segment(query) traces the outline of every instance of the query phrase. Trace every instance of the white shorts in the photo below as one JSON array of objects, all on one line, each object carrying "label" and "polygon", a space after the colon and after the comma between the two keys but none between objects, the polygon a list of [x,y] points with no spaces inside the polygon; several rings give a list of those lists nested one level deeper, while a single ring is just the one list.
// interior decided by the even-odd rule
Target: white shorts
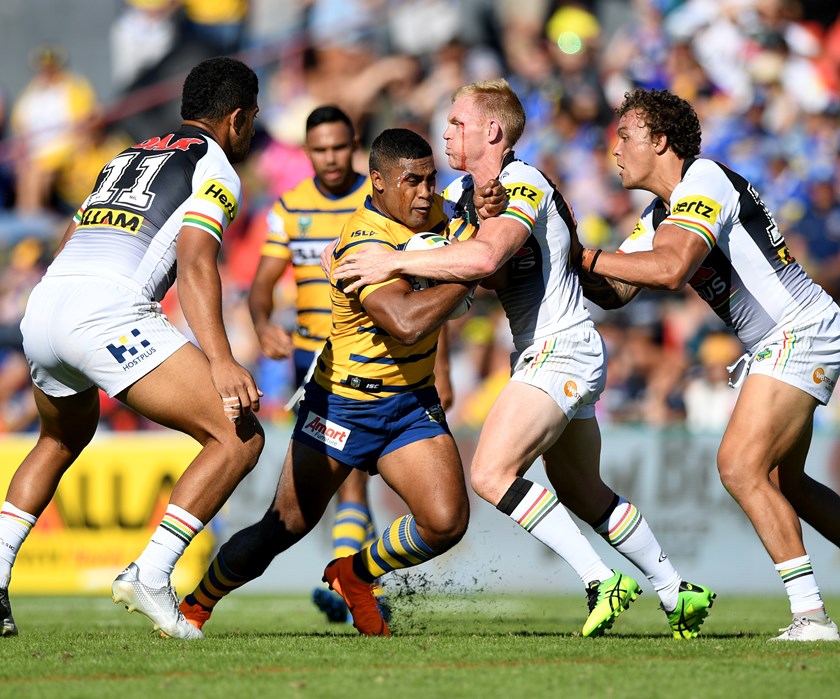
[{"label": "white shorts", "polygon": [[159,305],[114,282],[90,277],[46,277],[32,290],[21,325],[24,351],[30,366],[33,383],[46,394],[55,397],[74,395],[96,385],[112,396],[131,385],[161,364],[188,341],[164,316]]},{"label": "white shorts", "polygon": [[759,374],[768,376],[794,386],[813,396],[823,405],[829,402],[840,373],[840,314],[827,314],[767,337],[757,344],[751,355],[748,368],[749,375]]},{"label": "white shorts", "polygon": [[511,380],[523,382],[541,389],[553,398],[569,420],[590,418],[595,416],[595,405],[604,389],[606,381],[605,349],[602,338],[591,321],[587,320],[561,333],[537,340],[527,348],[511,355],[512,373]]}]

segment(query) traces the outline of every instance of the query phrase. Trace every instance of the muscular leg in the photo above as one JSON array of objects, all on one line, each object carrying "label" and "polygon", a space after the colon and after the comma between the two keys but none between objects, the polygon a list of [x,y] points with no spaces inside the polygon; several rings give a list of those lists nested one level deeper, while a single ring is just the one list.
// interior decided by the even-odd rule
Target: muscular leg
[{"label": "muscular leg", "polygon": [[[494,404],[482,429],[471,470],[472,487],[476,493],[506,514],[568,562],[586,585],[594,581],[603,581],[613,576],[613,571],[606,566],[580,531],[565,508],[551,492],[521,477],[537,458],[548,451],[568,426],[569,421],[555,401],[541,389],[518,381],[512,381],[507,384]],[[604,495],[603,509],[596,516],[602,513],[609,503]]]},{"label": "muscular leg", "polygon": [[303,443],[291,440],[272,505],[260,521],[234,534],[222,547],[197,587],[184,601],[188,605],[198,604],[206,610],[212,609],[221,598],[247,582],[260,576],[277,555],[296,543],[315,527],[322,516],[330,499],[351,469]]},{"label": "muscular leg", "polygon": [[[0,590],[8,587],[17,554],[35,523],[54,495],[63,474],[69,468],[92,438],[98,425],[99,411],[98,389],[93,387],[73,396],[59,398],[48,396],[36,387],[32,387],[41,422],[40,433],[36,444],[17,469],[10,482],[0,520]],[[9,611],[9,622],[0,619],[0,635],[17,633]]]},{"label": "muscular leg", "polygon": [[99,415],[99,402],[98,389],[93,387],[73,396],[56,398],[47,395],[34,386],[33,391],[41,422],[40,433],[36,444],[18,468],[10,483],[6,499],[17,507],[37,517],[41,514],[52,498],[63,474],[69,468],[92,438],[98,425]]},{"label": "muscular leg", "polygon": [[794,508],[801,519],[805,521],[836,546],[840,547],[840,496],[830,488],[805,474],[805,463],[810,445],[813,428],[812,418],[794,447],[771,473],[771,480],[788,500]]},{"label": "muscular leg", "polygon": [[785,472],[799,460],[803,461],[809,443],[813,415],[817,402],[813,397],[792,386],[762,375],[751,375],[745,382],[721,444],[718,455],[718,467],[722,483],[748,516],[765,548],[774,562],[778,563],[805,555],[799,518],[791,503],[771,481],[769,475],[775,464],[785,463]]},{"label": "muscular leg", "polygon": [[208,359],[193,345],[188,342],[158,367],[116,397],[151,420],[190,435],[202,445],[202,449],[179,479],[172,493],[170,502],[189,512],[205,524],[213,517],[241,480],[255,465],[264,445],[264,434],[254,415],[244,416],[236,426],[224,416],[221,399],[211,379]]}]

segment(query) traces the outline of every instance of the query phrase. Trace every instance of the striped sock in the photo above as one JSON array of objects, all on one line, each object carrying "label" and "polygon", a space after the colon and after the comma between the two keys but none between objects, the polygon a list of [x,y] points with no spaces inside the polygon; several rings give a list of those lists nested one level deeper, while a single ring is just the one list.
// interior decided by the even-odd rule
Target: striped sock
[{"label": "striped sock", "polygon": [[211,563],[198,585],[192,593],[186,596],[184,601],[189,605],[199,604],[207,610],[212,610],[220,600],[234,590],[242,586],[253,578],[240,576],[231,572],[224,561],[222,551],[220,551]]},{"label": "striped sock", "polygon": [[805,555],[776,564],[775,568],[782,580],[789,598],[791,611],[793,615],[801,614],[808,611],[825,608],[812,567],[809,556]]},{"label": "striped sock", "polygon": [[650,581],[659,596],[665,610],[671,613],[677,606],[681,578],[656,539],[649,525],[634,505],[616,494],[613,502],[601,518],[593,525],[593,529],[599,534],[615,549],[642,571]]},{"label": "striped sock", "polygon": [[344,502],[337,505],[332,531],[333,559],[341,558],[359,552],[367,542],[369,529],[372,525],[370,513],[367,507],[359,503],[353,502]]},{"label": "striped sock", "polygon": [[175,565],[191,541],[205,527],[202,522],[185,510],[173,504],[169,504],[161,522],[153,534],[149,543],[137,560],[140,581],[144,584],[157,588],[167,584]]},{"label": "striped sock", "polygon": [[614,575],[614,571],[607,567],[578,528],[567,511],[560,503],[555,495],[542,486],[523,478],[517,478],[513,483],[497,505],[497,509],[506,514],[533,536],[558,554],[574,569],[585,585],[593,581],[607,580]]},{"label": "striped sock", "polygon": [[23,511],[13,505],[6,500],[0,509],[0,588],[8,588],[11,576],[11,570],[20,548],[37,521],[37,517]]},{"label": "striped sock", "polygon": [[406,568],[420,564],[435,557],[436,553],[420,538],[413,515],[405,515],[392,522],[380,538],[371,545],[361,550],[354,564],[354,569],[359,577],[370,582],[393,570]]}]

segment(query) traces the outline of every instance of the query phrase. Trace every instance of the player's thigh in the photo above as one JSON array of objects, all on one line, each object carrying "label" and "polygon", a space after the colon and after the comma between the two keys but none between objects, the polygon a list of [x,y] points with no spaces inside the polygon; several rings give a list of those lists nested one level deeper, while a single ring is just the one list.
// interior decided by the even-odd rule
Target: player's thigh
[{"label": "player's thigh", "polygon": [[41,436],[53,440],[62,445],[72,453],[77,454],[90,442],[97,428],[100,413],[99,390],[94,386],[73,395],[58,397],[49,396],[36,386],[33,386],[34,399],[38,410],[41,424]]},{"label": "player's thigh", "polygon": [[554,400],[540,388],[517,381],[511,381],[502,390],[491,409],[483,426],[472,464],[473,476],[480,475],[521,475],[545,452],[553,445],[568,424],[566,416]]},{"label": "player's thigh", "polygon": [[116,396],[138,412],[154,422],[189,434],[203,445],[211,438],[220,441],[238,434],[244,440],[261,431],[253,416],[243,418],[237,425],[228,420],[224,413],[222,401],[211,377],[209,362],[204,354],[190,342],[177,350],[161,364]]},{"label": "player's thigh", "polygon": [[353,469],[333,459],[322,450],[293,439],[290,441],[274,497],[273,508],[290,528],[310,530],[315,526],[323,515],[328,503],[338,488]]},{"label": "player's thigh", "polygon": [[426,522],[435,528],[445,528],[459,522],[465,524],[469,506],[463,470],[457,447],[452,437],[446,433],[437,436],[412,442],[381,457],[377,465],[381,477],[405,502],[418,520]]},{"label": "player's thigh", "polygon": [[759,374],[750,374],[743,385],[722,441],[717,461],[722,472],[743,468],[766,476],[771,469],[793,453],[796,446],[808,433],[818,401],[814,397],[790,384]]},{"label": "player's thigh", "polygon": [[543,459],[547,476],[559,492],[564,490],[575,491],[581,490],[586,491],[599,487],[602,483],[600,471],[601,436],[596,417],[571,420],[557,440],[543,455]]}]

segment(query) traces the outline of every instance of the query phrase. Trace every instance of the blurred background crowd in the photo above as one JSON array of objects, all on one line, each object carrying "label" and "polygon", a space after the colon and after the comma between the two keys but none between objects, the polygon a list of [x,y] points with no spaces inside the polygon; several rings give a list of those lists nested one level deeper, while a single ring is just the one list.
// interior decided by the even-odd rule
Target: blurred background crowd
[{"label": "blurred background crowd", "polygon": [[[702,155],[725,163],[751,180],[774,215],[796,258],[831,295],[840,294],[840,6],[824,0],[593,0],[586,2],[539,0],[123,0],[109,8],[105,35],[96,33],[97,80],[76,66],[73,52],[90,51],[92,38],[72,41],[60,30],[50,42],[29,45],[27,75],[0,73],[0,433],[38,429],[18,326],[29,291],[41,276],[70,218],[90,190],[102,165],[126,146],[178,125],[180,87],[188,69],[203,58],[226,53],[243,59],[261,75],[259,128],[248,160],[240,167],[245,199],[221,251],[227,326],[236,357],[251,368],[266,396],[261,414],[267,422],[291,419],[282,407],[294,389],[291,365],[261,358],[245,302],[266,230],[265,214],[277,196],[313,172],[301,146],[306,115],[318,104],[338,104],[353,118],[362,139],[356,170],[367,172],[367,146],[382,129],[402,125],[424,134],[436,150],[440,189],[456,175],[446,167],[442,136],[451,93],[463,83],[503,76],[511,82],[525,106],[529,123],[515,153],[543,170],[573,204],[584,244],[613,250],[630,232],[651,195],[622,190],[611,155],[615,125],[613,110],[632,87],[668,88],[693,103],[703,125]],[[645,292],[622,311],[592,310],[608,348],[608,387],[598,407],[602,424],[641,424],[701,431],[722,429],[735,400],[725,370],[744,350],[691,289],[680,295]],[[493,294],[485,293],[450,329],[455,404],[449,417],[454,427],[477,428],[508,376],[510,344],[505,319]],[[144,420],[102,395],[102,426],[114,430],[152,429]],[[290,274],[277,286],[279,321],[292,327],[295,287]],[[817,427],[840,425],[840,407],[817,410]],[[185,329],[174,288],[163,304],[171,320]],[[72,4],[54,3],[58,12],[73,13]],[[74,25],[71,17],[58,17],[57,24]]]}]

